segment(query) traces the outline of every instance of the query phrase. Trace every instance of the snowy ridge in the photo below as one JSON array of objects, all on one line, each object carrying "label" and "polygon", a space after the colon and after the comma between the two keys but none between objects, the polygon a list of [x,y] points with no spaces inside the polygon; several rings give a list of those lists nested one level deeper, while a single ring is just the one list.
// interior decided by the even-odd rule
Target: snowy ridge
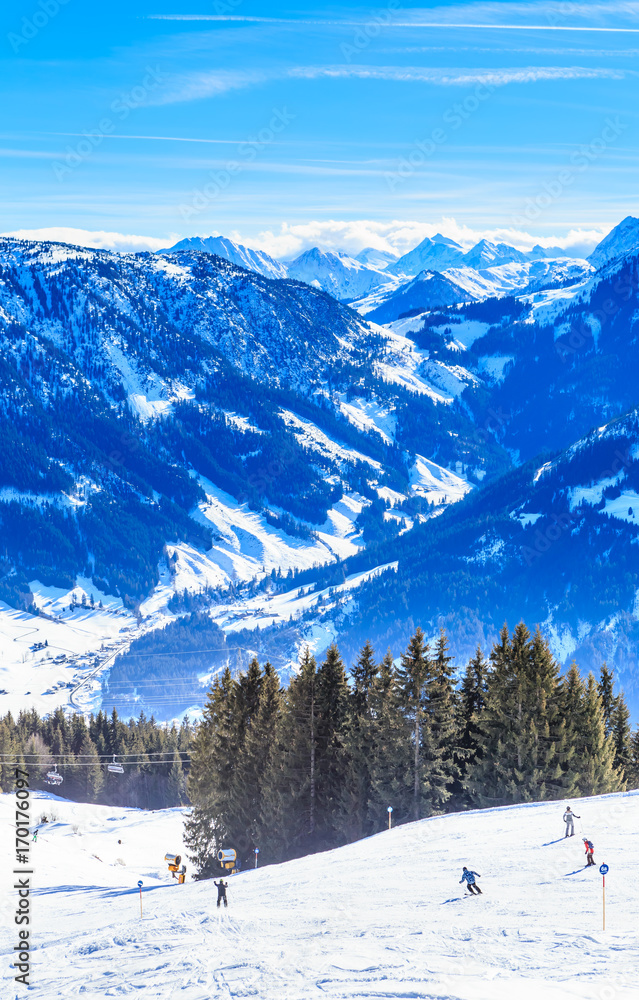
[{"label": "snowy ridge", "polygon": [[[74,803],[38,791],[31,796],[34,823],[45,812],[50,818],[32,846],[34,865],[32,906],[37,918],[37,949],[30,982],[48,1000],[121,995],[136,989],[148,1000],[209,1000],[214,997],[258,996],[262,1000],[296,1000],[317,995],[332,1000],[348,998],[438,1000],[596,1000],[612,995],[618,1000],[634,1000],[639,953],[636,930],[639,908],[632,875],[639,864],[639,794],[635,792],[571,801],[580,817],[576,837],[563,840],[563,802],[536,803],[437,817],[385,831],[386,815],[380,817],[380,834],[335,850],[229,877],[228,909],[217,910],[212,881],[194,882],[182,838],[185,809],[141,810]],[[582,832],[594,841],[596,863],[607,862],[606,931],[602,929],[602,881],[597,869],[583,870]],[[11,965],[15,934],[3,938],[1,979],[7,996],[16,994]],[[164,853],[179,852],[188,864],[187,881],[182,887],[169,878]],[[459,883],[463,864],[479,872],[483,895],[472,899]],[[14,810],[14,796],[0,795],[0,818],[8,827]],[[4,900],[14,902],[13,876],[4,872]],[[137,880],[142,880],[143,919],[140,914]]]}]

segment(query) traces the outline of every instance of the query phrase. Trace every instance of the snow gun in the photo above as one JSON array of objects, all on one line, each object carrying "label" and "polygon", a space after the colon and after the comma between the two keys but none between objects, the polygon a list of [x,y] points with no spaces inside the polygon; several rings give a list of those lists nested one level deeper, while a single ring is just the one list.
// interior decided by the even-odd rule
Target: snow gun
[{"label": "snow gun", "polygon": [[184,884],[185,880],[186,866],[182,864],[180,869],[181,856],[167,853],[164,858],[168,863],[168,869],[172,874],[172,878],[177,878],[179,884]]},{"label": "snow gun", "polygon": [[234,875],[238,870],[236,863],[237,853],[234,849],[220,849],[217,854],[217,858],[223,871],[227,872]]}]

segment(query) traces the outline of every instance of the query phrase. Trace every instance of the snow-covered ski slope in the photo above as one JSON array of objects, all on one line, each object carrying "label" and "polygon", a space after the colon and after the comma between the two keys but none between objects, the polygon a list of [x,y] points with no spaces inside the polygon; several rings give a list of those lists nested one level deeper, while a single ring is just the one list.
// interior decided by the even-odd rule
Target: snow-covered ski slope
[{"label": "snow-covered ski slope", "polygon": [[[170,883],[164,853],[183,852],[181,809],[152,812],[75,804],[40,794],[33,795],[33,817],[52,810],[59,820],[43,827],[33,850],[32,938],[35,945],[31,981],[42,1000],[131,996],[188,1000],[246,997],[274,1000],[416,998],[432,1000],[624,1000],[637,996],[639,902],[636,880],[639,869],[639,792],[579,800],[572,807],[582,818],[572,839],[563,840],[562,802],[513,807],[441,817],[410,824],[331,852],[230,877],[228,910],[217,911],[213,882]],[[12,864],[3,866],[2,910],[8,932],[2,936],[1,995],[8,998],[26,995],[23,985],[13,983],[10,957],[15,938]],[[606,929],[602,930],[602,880],[597,868],[583,871],[582,834],[594,840],[596,861],[608,863]],[[464,863],[481,874],[482,896],[468,897],[458,883]],[[0,795],[0,812],[7,839],[13,815],[14,797]],[[141,921],[137,880],[142,879],[144,916]]]}]

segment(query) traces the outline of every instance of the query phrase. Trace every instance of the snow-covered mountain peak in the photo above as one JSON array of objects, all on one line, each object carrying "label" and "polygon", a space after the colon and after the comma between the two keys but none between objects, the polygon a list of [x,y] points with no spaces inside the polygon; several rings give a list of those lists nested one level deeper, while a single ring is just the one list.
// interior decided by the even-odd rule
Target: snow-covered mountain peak
[{"label": "snow-covered mountain peak", "polygon": [[463,263],[467,266],[479,269],[497,266],[514,262],[519,263],[524,263],[528,260],[525,254],[504,243],[495,244],[486,239],[482,239],[470,250],[463,257]]},{"label": "snow-covered mountain peak", "polygon": [[621,255],[639,247],[639,219],[632,216],[627,216],[598,244],[587,260],[597,269]]},{"label": "snow-covered mountain peak", "polygon": [[425,270],[441,271],[459,264],[462,260],[464,255],[463,248],[453,241],[438,234],[433,238],[427,237],[414,249],[401,257],[389,270],[396,274],[411,277],[416,276]]},{"label": "snow-covered mountain peak", "polygon": [[389,284],[393,282],[393,277],[382,270],[366,266],[355,258],[346,255],[341,252],[313,247],[288,264],[287,270],[289,278],[310,284],[327,292],[340,301],[351,301],[367,294],[374,288],[382,284]]},{"label": "snow-covered mountain peak", "polygon": [[366,266],[381,270],[385,269],[390,265],[396,262],[398,258],[397,254],[385,250],[381,250],[371,247],[366,247],[355,256],[355,259]]},{"label": "snow-covered mountain peak", "polygon": [[187,250],[201,251],[215,254],[241,267],[274,279],[285,279],[287,275],[285,266],[265,252],[257,250],[238,244],[227,238],[219,236],[217,237],[192,237],[180,241],[171,248],[159,251],[160,254],[171,253]]}]

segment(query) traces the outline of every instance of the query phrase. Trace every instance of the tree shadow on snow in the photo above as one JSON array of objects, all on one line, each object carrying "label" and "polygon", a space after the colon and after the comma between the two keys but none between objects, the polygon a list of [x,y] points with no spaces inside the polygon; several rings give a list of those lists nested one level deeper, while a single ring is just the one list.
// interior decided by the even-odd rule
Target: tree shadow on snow
[{"label": "tree shadow on snow", "polygon": [[[131,887],[124,887],[120,888],[95,885],[61,885],[42,889],[32,890],[32,895],[37,896],[45,896],[50,894],[65,893],[82,893],[97,892],[103,897],[108,898],[139,893],[139,887],[135,886]],[[142,892],[145,893],[158,889],[171,888],[172,883],[163,883],[158,885],[142,886]]]}]

